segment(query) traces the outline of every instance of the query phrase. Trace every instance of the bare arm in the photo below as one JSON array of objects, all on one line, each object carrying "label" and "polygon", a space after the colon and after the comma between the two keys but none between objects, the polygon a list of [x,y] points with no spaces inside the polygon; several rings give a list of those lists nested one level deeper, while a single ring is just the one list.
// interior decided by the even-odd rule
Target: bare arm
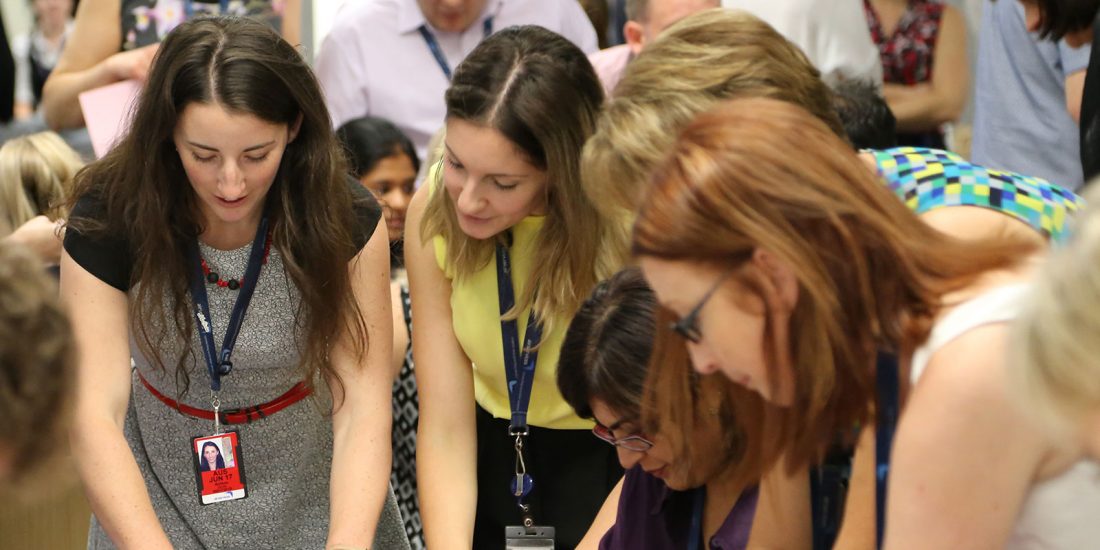
[{"label": "bare arm", "polygon": [[852,474],[847,495],[842,525],[833,548],[837,550],[874,550],[876,546],[876,486],[875,425],[869,425],[862,428],[852,463]]},{"label": "bare arm", "polygon": [[1087,70],[1082,70],[1072,73],[1066,77],[1065,84],[1066,104],[1068,112],[1075,122],[1080,123],[1081,107]]},{"label": "bare arm", "polygon": [[42,215],[30,219],[4,239],[20,243],[28,247],[45,263],[49,265],[55,265],[59,262],[62,249],[61,239],[63,234],[57,223]]},{"label": "bare arm", "polygon": [[973,330],[940,349],[913,390],[899,424],[891,459],[891,476],[889,484],[885,548],[892,550],[917,549],[1003,549],[1047,446],[1041,436],[1009,397],[1002,360],[1007,338],[1007,325],[995,324]]},{"label": "bare arm", "polygon": [[284,0],[284,5],[282,17],[282,24],[281,33],[283,37],[287,42],[296,47],[300,45],[301,39],[301,0]]},{"label": "bare arm", "polygon": [[785,459],[780,459],[777,464],[761,481],[759,487],[759,497],[748,546],[748,550],[807,550],[812,548],[812,536],[810,490],[808,475],[804,470],[790,475],[785,471]]},{"label": "bare arm", "polygon": [[965,20],[957,9],[945,4],[934,54],[932,74],[929,83],[912,86],[890,84],[884,85],[884,97],[897,118],[897,129],[901,132],[918,132],[934,130],[944,123],[957,120],[964,108],[968,97],[970,72],[967,49]]},{"label": "bare arm", "polygon": [[334,444],[330,488],[331,507],[328,545],[368,548],[373,541],[377,524],[387,492],[391,462],[391,397],[393,374],[391,366],[392,332],[389,289],[389,241],[384,221],[380,221],[369,241],[349,266],[353,293],[363,315],[367,330],[367,345],[364,361],[358,361],[348,335],[333,350],[332,360],[342,384],[329,383],[335,397],[343,394],[333,415]]},{"label": "bare arm", "polygon": [[577,546],[575,550],[597,550],[601,541],[611,528],[616,525],[618,506],[625,478],[624,475],[608,495],[584,537]]},{"label": "bare arm", "polygon": [[123,434],[123,426],[129,398],[131,374],[127,319],[128,315],[126,295],[96,278],[64,253],[61,262],[61,296],[70,314],[80,357],[77,367],[77,387],[72,440],[73,455],[93,511],[107,533],[119,548],[172,548],[154,512],[140,471]]},{"label": "bare arm", "polygon": [[58,62],[44,85],[42,103],[43,114],[48,125],[55,130],[78,127],[84,124],[78,98],[82,92],[126,79],[144,80],[157,45],[153,45],[126,52],[119,52],[121,41],[120,14],[120,0],[84,0],[79,5],[74,28]]},{"label": "bare arm", "polygon": [[417,469],[420,503],[427,546],[436,550],[455,548],[468,549],[472,546],[474,520],[477,500],[476,455],[477,436],[472,368],[453,331],[450,301],[451,285],[437,264],[431,241],[422,244],[419,226],[428,197],[430,181],[417,191],[407,216],[405,253],[413,305],[413,345],[420,404],[417,446]]}]

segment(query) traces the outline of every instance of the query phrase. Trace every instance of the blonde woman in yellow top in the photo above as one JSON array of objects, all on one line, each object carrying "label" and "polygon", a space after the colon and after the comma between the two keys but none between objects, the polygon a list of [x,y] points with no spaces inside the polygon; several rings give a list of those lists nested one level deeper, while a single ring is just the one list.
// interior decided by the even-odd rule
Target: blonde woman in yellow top
[{"label": "blonde woman in yellow top", "polygon": [[596,282],[616,271],[625,253],[626,225],[603,218],[586,199],[579,183],[579,155],[585,140],[592,132],[602,99],[602,87],[583,53],[565,39],[540,27],[506,28],[483,41],[457,69],[446,97],[447,113],[443,160],[435,166],[409,208],[406,253],[413,308],[414,352],[420,396],[418,443],[418,482],[426,542],[431,549],[504,548],[506,526],[522,526],[526,517],[538,525],[555,527],[556,547],[571,548],[579,541],[621,473],[613,449],[587,432],[593,424],[576,416],[558,392],[555,379],[559,348],[570,319]]}]

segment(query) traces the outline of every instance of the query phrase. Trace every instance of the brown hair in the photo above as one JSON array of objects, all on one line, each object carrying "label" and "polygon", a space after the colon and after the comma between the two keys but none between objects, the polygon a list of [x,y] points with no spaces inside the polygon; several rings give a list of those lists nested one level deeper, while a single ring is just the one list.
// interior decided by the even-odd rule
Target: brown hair
[{"label": "brown hair", "polygon": [[[533,166],[546,171],[548,213],[534,245],[536,261],[526,289],[509,316],[531,307],[545,323],[544,332],[552,332],[554,323],[570,318],[596,283],[614,272],[626,259],[627,226],[599,215],[582,190],[579,169],[581,147],[593,130],[603,95],[602,87],[584,53],[562,36],[535,25],[504,29],[483,41],[460,65],[446,94],[447,118],[463,120],[500,131]],[[441,170],[429,185],[439,186],[431,196],[421,222],[421,233],[425,241],[440,234],[446,243],[446,261],[458,280],[477,272],[491,261],[495,239],[476,240],[464,234],[458,224],[452,199],[441,188]]]},{"label": "brown hair", "polygon": [[833,108],[831,93],[803,52],[763,21],[748,13],[735,10],[711,9],[691,15],[669,27],[630,64],[599,121],[595,133],[585,146],[582,159],[582,171],[586,192],[601,211],[615,213],[623,209],[632,211],[640,199],[650,170],[669,149],[678,131],[696,115],[723,99],[739,97],[769,97],[797,104],[814,114],[839,136],[845,136],[843,127]]},{"label": "brown hair", "polygon": [[[968,243],[954,239],[923,223],[866,169],[851,148],[822,122],[796,105],[767,98],[732,100],[700,116],[684,130],[665,161],[655,171],[634,229],[634,255],[714,264],[726,269],[742,266],[757,248],[769,251],[790,267],[799,286],[799,296],[787,326],[778,326],[768,313],[764,341],[766,361],[772,369],[778,357],[790,357],[795,383],[795,399],[789,408],[761,404],[754,417],[738,411],[745,430],[758,430],[751,440],[744,472],[757,477],[785,453],[791,470],[817,460],[838,435],[871,418],[874,408],[876,351],[887,350],[905,357],[926,338],[944,294],[965,287],[986,271],[1008,267],[1035,245],[1003,239]],[[734,278],[769,305],[775,300],[763,291],[758,270],[739,270]],[[653,366],[677,365],[654,352]],[[658,339],[668,337],[669,330],[659,330]]]},{"label": "brown hair", "polygon": [[[219,104],[231,113],[248,114],[268,122],[290,126],[301,120],[297,137],[286,146],[276,178],[266,198],[265,210],[271,221],[273,246],[281,253],[287,276],[302,297],[296,324],[300,329],[299,345],[304,380],[313,381],[319,376],[341,382],[328,357],[339,335],[350,335],[353,352],[362,357],[367,345],[367,329],[352,293],[348,263],[355,255],[353,195],[346,178],[346,166],[318,82],[299,53],[268,26],[242,17],[204,17],[181,24],[161,43],[136,108],[130,131],[110,153],[78,174],[71,203],[87,195],[102,201],[106,210],[102,220],[70,219],[71,226],[83,232],[123,236],[131,247],[134,263],[131,275],[131,320],[136,343],[162,369],[165,365],[158,344],[173,322],[157,322],[168,308],[173,313],[175,336],[181,344],[189,342],[194,329],[189,310],[188,288],[189,268],[186,251],[203,230],[203,218],[171,137],[181,113],[190,103]],[[176,366],[178,379],[189,382],[185,365],[194,352],[186,344]]]},{"label": "brown hair", "polygon": [[18,489],[25,482],[57,473],[48,470],[58,449],[63,446],[71,408],[71,394],[74,386],[73,369],[75,346],[69,322],[59,302],[56,284],[48,277],[39,260],[28,251],[16,245],[0,241],[0,425],[5,426],[0,441],[2,452],[13,457],[11,477]]}]

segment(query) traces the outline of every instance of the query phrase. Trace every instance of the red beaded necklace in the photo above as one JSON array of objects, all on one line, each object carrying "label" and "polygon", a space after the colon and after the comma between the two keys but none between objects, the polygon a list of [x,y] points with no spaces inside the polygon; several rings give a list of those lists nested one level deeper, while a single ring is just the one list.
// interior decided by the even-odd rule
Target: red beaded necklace
[{"label": "red beaded necklace", "polygon": [[[244,282],[244,277],[225,280],[220,278],[219,274],[211,270],[205,259],[200,257],[200,262],[203,273],[208,283],[232,290],[238,290]],[[263,265],[267,264],[271,246],[271,233],[270,229],[265,239]]]}]

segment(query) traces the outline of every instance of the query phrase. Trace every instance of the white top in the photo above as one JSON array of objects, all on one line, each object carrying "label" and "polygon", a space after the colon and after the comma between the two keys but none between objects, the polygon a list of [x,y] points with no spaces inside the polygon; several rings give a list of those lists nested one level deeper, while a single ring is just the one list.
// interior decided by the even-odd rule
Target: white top
[{"label": "white top", "polygon": [[880,87],[882,83],[882,67],[879,51],[872,40],[861,0],[721,0],[722,7],[744,10],[767,22],[786,38],[800,47],[818,70],[827,84],[834,85],[845,79],[867,80]]},{"label": "white top", "polygon": [[[411,139],[421,159],[425,159],[429,141],[443,124],[446,111],[444,97],[449,82],[418,29],[427,22],[416,0],[361,0],[343,5],[331,31],[323,42],[315,62],[315,69],[336,127],[356,118],[368,115],[389,119]],[[490,0],[480,17],[463,32],[445,32],[427,26],[435,37],[452,72],[483,38],[484,20],[492,16],[494,31],[517,25],[536,24],[563,35],[587,54],[597,50],[597,35],[577,0]]]},{"label": "white top", "polygon": [[[1084,460],[1076,463],[1057,476],[1032,486],[1024,501],[1012,533],[1005,550],[1080,550],[1100,547],[1100,464]],[[912,382],[916,384],[935,351],[967,332],[985,325],[1010,321],[1016,317],[1030,286],[1026,284],[1015,284],[996,288],[959,305],[937,322],[927,343],[915,352],[912,361]]]}]

